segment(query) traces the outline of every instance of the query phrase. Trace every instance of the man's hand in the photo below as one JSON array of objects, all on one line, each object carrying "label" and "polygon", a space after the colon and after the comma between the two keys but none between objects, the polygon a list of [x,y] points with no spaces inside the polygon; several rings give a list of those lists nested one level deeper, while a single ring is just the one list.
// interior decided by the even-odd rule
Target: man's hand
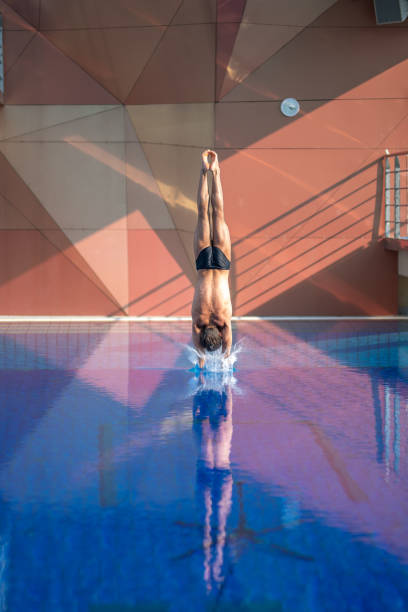
[{"label": "man's hand", "polygon": [[212,150],[208,150],[209,164],[209,168],[214,174],[214,172],[218,172],[220,168],[219,167],[218,157],[216,152]]},{"label": "man's hand", "polygon": [[223,330],[222,337],[222,350],[224,359],[228,358],[230,355],[232,344],[232,333],[230,325],[230,323],[226,324]]},{"label": "man's hand", "polygon": [[209,159],[210,150],[206,150],[202,152],[202,166],[201,168],[202,172],[207,172],[210,170],[210,166]]}]

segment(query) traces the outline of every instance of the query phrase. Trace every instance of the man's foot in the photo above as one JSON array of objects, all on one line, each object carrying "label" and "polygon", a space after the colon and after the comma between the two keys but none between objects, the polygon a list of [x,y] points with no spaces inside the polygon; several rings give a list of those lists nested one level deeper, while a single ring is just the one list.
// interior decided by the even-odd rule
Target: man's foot
[{"label": "man's foot", "polygon": [[209,158],[210,150],[206,150],[202,152],[202,171],[204,172],[208,172],[210,169]]},{"label": "man's foot", "polygon": [[209,166],[209,168],[213,173],[219,171],[219,166],[218,157],[216,152],[212,150],[208,150]]}]

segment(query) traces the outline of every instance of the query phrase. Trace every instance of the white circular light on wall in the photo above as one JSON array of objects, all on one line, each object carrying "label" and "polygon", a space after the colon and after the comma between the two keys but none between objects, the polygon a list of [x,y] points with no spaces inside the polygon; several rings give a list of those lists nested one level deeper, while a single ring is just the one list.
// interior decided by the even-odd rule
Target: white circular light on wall
[{"label": "white circular light on wall", "polygon": [[292,98],[287,98],[281,102],[281,111],[284,115],[288,117],[292,117],[298,114],[300,107],[299,103],[296,99]]}]

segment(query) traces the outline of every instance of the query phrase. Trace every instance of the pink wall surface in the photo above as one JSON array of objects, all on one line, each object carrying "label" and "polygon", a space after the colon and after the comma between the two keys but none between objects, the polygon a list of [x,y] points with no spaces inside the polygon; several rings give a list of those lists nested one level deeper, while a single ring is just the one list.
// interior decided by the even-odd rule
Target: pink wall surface
[{"label": "pink wall surface", "polygon": [[[192,245],[196,217],[196,193],[202,149],[214,146],[221,160],[226,216],[232,239],[231,285],[234,315],[356,315],[395,314],[397,310],[397,253],[385,251],[381,241],[382,158],[387,148],[390,153],[408,149],[408,50],[407,23],[377,27],[372,0],[313,0],[282,2],[269,0],[120,0],[114,3],[109,0],[0,0],[4,20],[5,103],[0,112],[0,315],[189,315],[196,276]],[[289,119],[280,112],[280,102],[287,97],[298,98],[300,114]]]}]

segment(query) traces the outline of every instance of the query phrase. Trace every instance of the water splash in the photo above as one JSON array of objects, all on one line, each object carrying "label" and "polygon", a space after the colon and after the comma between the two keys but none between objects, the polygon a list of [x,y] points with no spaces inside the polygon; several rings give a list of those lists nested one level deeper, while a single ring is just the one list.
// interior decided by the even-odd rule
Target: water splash
[{"label": "water splash", "polygon": [[237,384],[237,379],[235,378],[232,370],[217,372],[206,372],[197,368],[193,376],[188,383],[188,392],[187,397],[195,395],[203,391],[214,391],[221,393],[228,388],[233,389],[236,394],[240,395],[242,394]]},{"label": "water splash", "polygon": [[[243,342],[242,340],[233,345],[231,352],[228,358],[224,358],[221,348],[213,352],[205,352],[205,361],[203,371],[206,372],[231,372],[235,369],[233,365],[237,362],[238,355],[241,351],[243,347]],[[199,367],[199,359],[201,356],[199,352],[193,347],[188,345],[186,347],[188,360],[192,363],[194,369],[201,371]]]}]

